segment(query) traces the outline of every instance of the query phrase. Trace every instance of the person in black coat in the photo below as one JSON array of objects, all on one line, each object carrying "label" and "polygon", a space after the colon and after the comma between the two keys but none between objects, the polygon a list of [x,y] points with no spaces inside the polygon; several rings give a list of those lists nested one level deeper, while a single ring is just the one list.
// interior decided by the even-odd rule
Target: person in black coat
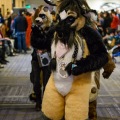
[{"label": "person in black coat", "polygon": [[[35,107],[37,111],[41,111],[42,97],[44,93],[45,87],[48,81],[49,77],[51,73],[50,69],[49,68],[50,57],[51,47],[51,38],[53,35],[53,33],[50,33],[48,34],[49,30],[51,32],[52,26],[52,17],[50,13],[49,9],[42,5],[41,5],[38,10],[37,8],[34,17],[35,17],[34,20],[35,22],[33,26],[32,25],[31,41],[31,45],[33,48],[31,64],[32,68],[30,75],[30,79],[33,84],[33,90],[34,92],[30,94],[30,100],[34,100],[36,102],[36,106]],[[42,72],[42,76],[41,78],[41,74]],[[49,35],[49,37],[47,36]],[[40,82],[41,81],[43,82]]]}]

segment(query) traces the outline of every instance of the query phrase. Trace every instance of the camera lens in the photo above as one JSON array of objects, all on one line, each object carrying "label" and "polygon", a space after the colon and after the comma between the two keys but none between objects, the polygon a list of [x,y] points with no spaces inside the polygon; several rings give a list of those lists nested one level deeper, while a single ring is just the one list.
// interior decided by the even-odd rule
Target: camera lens
[{"label": "camera lens", "polygon": [[43,58],[42,61],[42,62],[44,65],[48,64],[48,59],[47,58]]}]

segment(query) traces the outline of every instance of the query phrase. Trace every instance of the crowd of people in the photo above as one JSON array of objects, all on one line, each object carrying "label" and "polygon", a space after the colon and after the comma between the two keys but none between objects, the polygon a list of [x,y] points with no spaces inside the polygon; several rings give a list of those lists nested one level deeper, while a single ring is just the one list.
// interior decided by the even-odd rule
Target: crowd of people
[{"label": "crowd of people", "polygon": [[22,52],[26,54],[28,52],[26,51],[31,49],[30,38],[32,22],[32,14],[27,11],[19,10],[19,12],[18,13],[12,12],[12,13],[8,10],[6,15],[4,17],[0,12],[0,68],[4,68],[4,65],[8,63],[9,61],[5,60],[7,59],[7,56],[14,56],[17,54],[23,53]]},{"label": "crowd of people", "polygon": [[[4,65],[8,63],[9,61],[6,60],[6,57],[9,56],[13,56],[17,54],[25,53],[26,54],[28,50],[31,50],[31,40],[30,42],[31,37],[31,33],[32,29],[31,28],[34,23],[35,23],[34,18],[35,15],[34,15],[26,10],[21,9],[17,12],[19,13],[13,12],[9,12],[11,11],[7,10],[7,13],[4,17],[0,11],[0,68],[4,68]],[[54,11],[50,13],[53,14]],[[36,11],[35,7],[34,10],[35,11]],[[55,15],[54,13],[53,18]],[[36,15],[36,12],[35,13]]]},{"label": "crowd of people", "polygon": [[120,44],[120,12],[117,8],[116,12],[115,10],[107,11],[99,13],[98,14],[98,19],[96,23],[99,31],[103,38],[103,42],[104,42],[108,50],[112,49],[114,46]]}]

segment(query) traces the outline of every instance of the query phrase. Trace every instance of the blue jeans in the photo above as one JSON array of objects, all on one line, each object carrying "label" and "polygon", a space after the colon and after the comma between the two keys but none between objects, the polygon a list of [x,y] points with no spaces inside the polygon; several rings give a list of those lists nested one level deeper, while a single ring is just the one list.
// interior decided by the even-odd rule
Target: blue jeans
[{"label": "blue jeans", "polygon": [[24,32],[17,32],[16,35],[18,44],[18,48],[19,52],[22,52],[22,48],[23,49],[25,53],[26,51],[26,33]]}]

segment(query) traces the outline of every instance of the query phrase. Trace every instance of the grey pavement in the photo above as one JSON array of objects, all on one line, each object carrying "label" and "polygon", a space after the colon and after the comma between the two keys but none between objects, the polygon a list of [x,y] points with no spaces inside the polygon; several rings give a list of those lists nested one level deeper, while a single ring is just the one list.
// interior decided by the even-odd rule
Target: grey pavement
[{"label": "grey pavement", "polygon": [[[34,108],[35,104],[30,101],[28,97],[29,95],[32,91],[32,85],[30,81],[29,76],[31,69],[31,51],[27,54],[21,54],[17,56],[11,57],[7,57],[7,61],[8,60],[11,62],[4,66],[6,67],[2,69],[0,69],[0,120],[34,120],[39,119],[41,112],[36,112]],[[101,87],[99,92],[97,108],[98,116],[98,120],[120,120],[120,57],[119,57],[115,59],[117,60],[116,67],[109,79],[103,79],[102,75],[101,76],[101,81],[100,79]],[[104,70],[101,70],[101,74],[102,74],[102,71]]]}]

